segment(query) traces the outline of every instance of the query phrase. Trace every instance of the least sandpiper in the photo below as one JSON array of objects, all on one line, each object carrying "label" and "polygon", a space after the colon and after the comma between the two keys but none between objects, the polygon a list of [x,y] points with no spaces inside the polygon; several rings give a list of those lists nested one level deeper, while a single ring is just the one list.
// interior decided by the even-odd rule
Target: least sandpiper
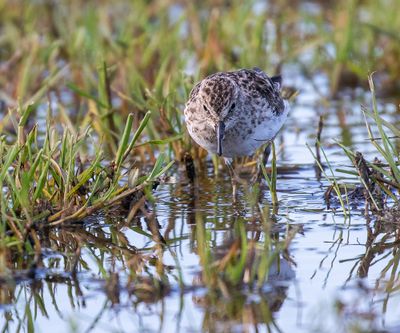
[{"label": "least sandpiper", "polygon": [[268,77],[261,69],[254,68],[228,72],[221,72],[210,75],[195,85],[191,92],[184,111],[185,119],[189,133],[196,143],[211,153],[215,153],[228,159],[241,156],[248,156],[254,154],[255,150],[265,143],[270,143],[275,137],[286,120],[289,110],[289,105],[281,96],[281,76]]}]

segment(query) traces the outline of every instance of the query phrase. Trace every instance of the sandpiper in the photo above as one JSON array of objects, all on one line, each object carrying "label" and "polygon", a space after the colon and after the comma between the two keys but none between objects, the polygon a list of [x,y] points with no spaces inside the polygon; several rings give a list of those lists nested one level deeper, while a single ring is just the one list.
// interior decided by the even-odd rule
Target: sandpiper
[{"label": "sandpiper", "polygon": [[215,153],[228,159],[241,156],[248,156],[254,154],[255,150],[265,143],[269,143],[274,139],[286,120],[289,110],[289,103],[281,97],[281,76],[268,77],[261,69],[255,68],[228,72],[221,72],[210,75],[195,85],[191,92],[184,111],[185,119],[189,133],[196,143],[211,153]]}]

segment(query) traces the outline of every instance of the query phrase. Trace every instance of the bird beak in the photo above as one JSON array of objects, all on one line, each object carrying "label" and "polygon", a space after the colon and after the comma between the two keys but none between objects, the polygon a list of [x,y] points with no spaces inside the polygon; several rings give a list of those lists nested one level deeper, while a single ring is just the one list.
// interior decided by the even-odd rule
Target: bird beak
[{"label": "bird beak", "polygon": [[222,154],[222,141],[224,137],[225,127],[225,125],[223,121],[219,121],[217,125],[217,153],[220,157]]}]

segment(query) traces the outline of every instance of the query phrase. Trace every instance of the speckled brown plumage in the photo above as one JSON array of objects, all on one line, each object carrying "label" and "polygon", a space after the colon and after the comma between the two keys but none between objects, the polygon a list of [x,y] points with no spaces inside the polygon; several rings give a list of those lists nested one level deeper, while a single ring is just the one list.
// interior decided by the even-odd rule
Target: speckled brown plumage
[{"label": "speckled brown plumage", "polygon": [[256,149],[264,143],[273,140],[285,121],[289,110],[288,104],[282,98],[280,92],[280,77],[269,78],[262,70],[256,68],[251,70],[243,69],[232,72],[221,72],[210,75],[195,85],[191,92],[184,111],[188,131],[194,140],[202,147],[213,153],[217,153],[217,124],[223,122],[224,126],[224,133],[222,143],[222,156],[227,157],[245,156],[253,154]]}]

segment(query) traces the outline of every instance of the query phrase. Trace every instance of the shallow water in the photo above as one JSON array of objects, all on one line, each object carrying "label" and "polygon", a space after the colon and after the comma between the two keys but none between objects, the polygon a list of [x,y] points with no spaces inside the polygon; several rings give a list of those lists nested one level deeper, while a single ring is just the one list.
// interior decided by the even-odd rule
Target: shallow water
[{"label": "shallow water", "polygon": [[[235,225],[245,224],[248,239],[264,240],[265,233],[254,210],[249,206],[245,187],[240,188],[238,205],[232,205],[230,180],[224,170],[215,177],[211,162],[200,176],[197,188],[187,182],[182,171],[175,169],[172,181],[159,186],[154,193],[155,201],[148,209],[154,215],[140,218],[128,226],[124,218],[115,214],[100,215],[69,227],[41,235],[45,241],[46,251],[34,274],[28,270],[32,258],[15,258],[15,281],[1,281],[1,326],[11,331],[32,326],[38,332],[141,332],[172,331],[189,332],[210,331],[239,332],[243,331],[322,332],[348,332],[354,326],[371,330],[381,328],[396,333],[400,328],[398,281],[398,244],[392,231],[374,235],[373,221],[365,220],[362,201],[354,206],[348,219],[339,204],[329,211],[323,197],[329,182],[316,171],[312,155],[305,144],[309,143],[313,150],[319,114],[326,114],[322,138],[326,153],[334,168],[351,166],[340,147],[332,144],[333,137],[361,151],[370,159],[376,155],[366,139],[367,135],[359,105],[368,102],[368,95],[363,94],[321,107],[319,99],[308,86],[303,86],[303,90],[293,107],[289,120],[276,142],[279,147],[277,188],[279,207],[270,217],[272,235],[276,239],[283,239],[287,230],[297,228],[297,233],[289,248],[270,269],[268,282],[259,290],[228,290],[228,295],[215,295],[201,284],[201,268],[196,241],[196,220],[204,224],[212,241],[211,252],[225,254],[233,241]],[[168,241],[169,247],[156,246],[146,225],[158,220],[161,235]],[[382,101],[382,108],[391,122],[400,120],[392,102]],[[264,183],[259,207],[270,208],[271,197]],[[354,183],[354,179],[337,174],[339,182]],[[162,287],[154,285],[154,281],[162,281]]]}]

